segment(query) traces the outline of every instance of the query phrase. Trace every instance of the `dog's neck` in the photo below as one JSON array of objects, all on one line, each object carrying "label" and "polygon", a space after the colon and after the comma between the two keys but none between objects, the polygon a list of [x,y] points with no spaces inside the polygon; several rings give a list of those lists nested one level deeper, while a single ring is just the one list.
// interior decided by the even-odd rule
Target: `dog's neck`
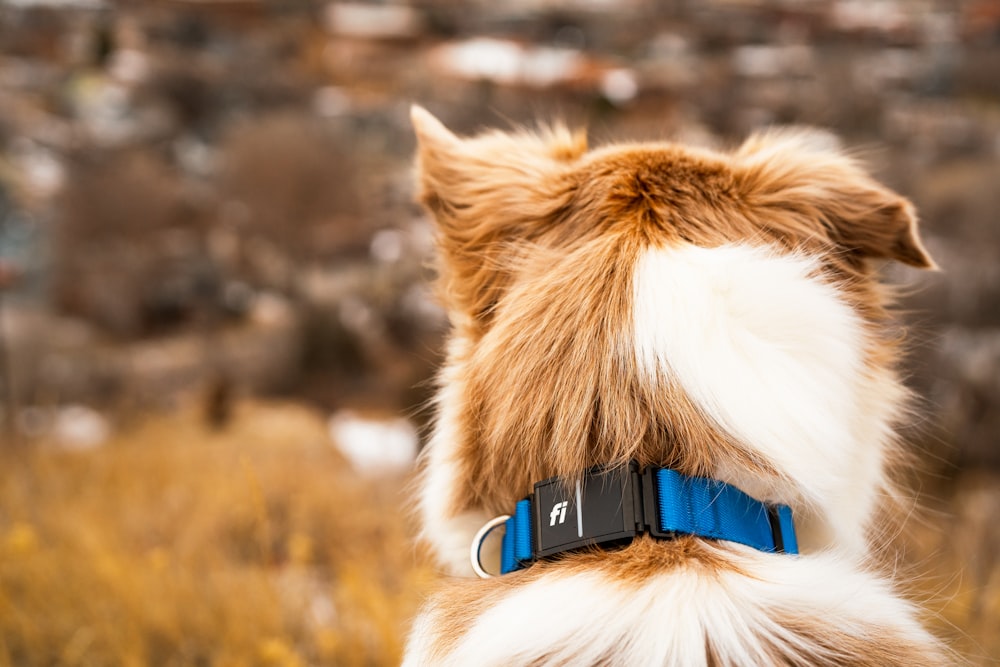
[{"label": "dog's neck", "polygon": [[[852,293],[850,285],[832,283],[815,258],[740,244],[708,249],[692,246],[647,249],[632,258],[622,283],[600,282],[601,290],[575,303],[553,297],[538,312],[496,313],[491,328],[479,336],[455,330],[438,400],[439,409],[423,506],[427,536],[464,562],[471,534],[488,515],[501,513],[543,476],[570,473],[592,464],[636,459],[648,464],[676,463],[686,473],[712,477],[737,486],[758,499],[801,507],[804,547],[835,545],[855,555],[865,552],[874,502],[885,489],[885,456],[903,391],[883,358],[892,353],[871,334],[874,329],[853,305],[874,295]],[[524,289],[569,289],[569,285],[531,285]],[[595,276],[579,275],[577,295]],[[616,313],[593,323],[585,313]],[[591,254],[589,267],[602,266]]]}]

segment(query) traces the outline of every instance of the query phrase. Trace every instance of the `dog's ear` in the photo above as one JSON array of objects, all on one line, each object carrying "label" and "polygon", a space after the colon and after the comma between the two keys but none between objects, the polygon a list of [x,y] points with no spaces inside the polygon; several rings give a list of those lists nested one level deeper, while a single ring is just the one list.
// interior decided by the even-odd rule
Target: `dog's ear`
[{"label": "dog's ear", "polygon": [[565,210],[574,190],[570,164],[587,150],[583,133],[572,134],[560,125],[537,132],[490,132],[469,138],[459,138],[422,107],[411,108],[411,118],[418,140],[417,164],[418,198],[435,218],[438,234],[440,284],[447,307],[478,319],[486,316],[509,281],[512,248],[522,241],[530,242],[552,227],[560,211]]},{"label": "dog's ear", "polygon": [[749,205],[781,214],[790,214],[819,222],[829,240],[848,251],[864,257],[893,259],[918,268],[937,269],[936,265],[922,244],[918,232],[915,210],[908,200],[878,183],[854,160],[844,153],[833,135],[814,130],[794,129],[768,132],[751,137],[736,153],[742,196]]}]

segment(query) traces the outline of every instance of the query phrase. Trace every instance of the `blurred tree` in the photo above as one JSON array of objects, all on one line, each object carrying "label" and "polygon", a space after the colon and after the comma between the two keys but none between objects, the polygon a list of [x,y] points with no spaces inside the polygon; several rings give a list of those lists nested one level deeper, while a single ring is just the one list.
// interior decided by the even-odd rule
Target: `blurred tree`
[{"label": "blurred tree", "polygon": [[186,192],[175,170],[149,152],[122,152],[77,154],[70,163],[66,185],[57,202],[52,283],[54,301],[61,311],[89,319],[113,334],[126,337],[158,331],[188,317],[198,298],[199,285],[214,271],[205,249],[206,213]]},{"label": "blurred tree", "polygon": [[[18,433],[16,425],[17,404],[13,382],[13,378],[8,349],[4,312],[5,291],[17,281],[18,273],[16,265],[6,260],[0,255],[0,386],[2,386],[3,434],[8,443],[17,443]],[[13,213],[13,206],[9,199],[5,186],[0,181],[0,239],[2,239],[8,219]]]},{"label": "blurred tree", "polygon": [[240,236],[242,268],[249,271],[253,280],[294,293],[295,273],[310,262],[350,255],[366,255],[372,231],[365,215],[364,196],[359,175],[359,157],[329,126],[309,117],[290,114],[282,114],[244,122],[233,129],[223,141],[220,191],[225,210],[231,213],[228,223]]}]

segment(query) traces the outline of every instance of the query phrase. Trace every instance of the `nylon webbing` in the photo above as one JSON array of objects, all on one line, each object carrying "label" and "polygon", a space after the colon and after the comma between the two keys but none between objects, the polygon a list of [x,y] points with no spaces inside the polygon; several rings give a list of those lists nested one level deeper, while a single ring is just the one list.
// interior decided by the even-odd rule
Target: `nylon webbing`
[{"label": "nylon webbing", "polygon": [[521,568],[532,561],[531,510],[531,500],[525,499],[517,503],[514,514],[505,523],[505,532],[502,545],[501,573],[506,574]]},{"label": "nylon webbing", "polygon": [[[777,552],[768,505],[751,497],[735,487],[720,481],[686,476],[670,469],[658,469],[656,473],[660,530],[731,541],[746,545],[765,552]],[[798,553],[790,507],[777,504],[776,508],[783,540],[783,551],[792,554]]]}]

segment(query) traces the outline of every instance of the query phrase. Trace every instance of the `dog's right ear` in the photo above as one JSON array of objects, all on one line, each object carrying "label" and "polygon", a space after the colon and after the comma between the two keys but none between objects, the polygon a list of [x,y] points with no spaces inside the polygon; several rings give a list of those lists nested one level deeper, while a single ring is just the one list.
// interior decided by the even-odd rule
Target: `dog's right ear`
[{"label": "dog's right ear", "polygon": [[537,133],[492,131],[469,138],[459,138],[428,112],[419,106],[412,106],[411,118],[418,140],[417,171],[419,199],[435,218],[438,234],[440,284],[446,307],[479,321],[485,320],[509,281],[514,249],[520,242],[531,242],[554,224],[557,213],[565,209],[575,188],[569,165],[587,150],[584,133],[571,133],[561,126],[543,129]]},{"label": "dog's right ear", "polygon": [[735,153],[741,168],[740,175],[743,201],[769,211],[774,218],[790,214],[818,223],[823,234],[849,254],[858,257],[890,259],[919,268],[933,269],[937,266],[924,247],[918,232],[918,222],[913,206],[903,197],[875,181],[860,164],[841,149],[836,139],[826,133],[793,128],[766,132],[752,137]]}]

